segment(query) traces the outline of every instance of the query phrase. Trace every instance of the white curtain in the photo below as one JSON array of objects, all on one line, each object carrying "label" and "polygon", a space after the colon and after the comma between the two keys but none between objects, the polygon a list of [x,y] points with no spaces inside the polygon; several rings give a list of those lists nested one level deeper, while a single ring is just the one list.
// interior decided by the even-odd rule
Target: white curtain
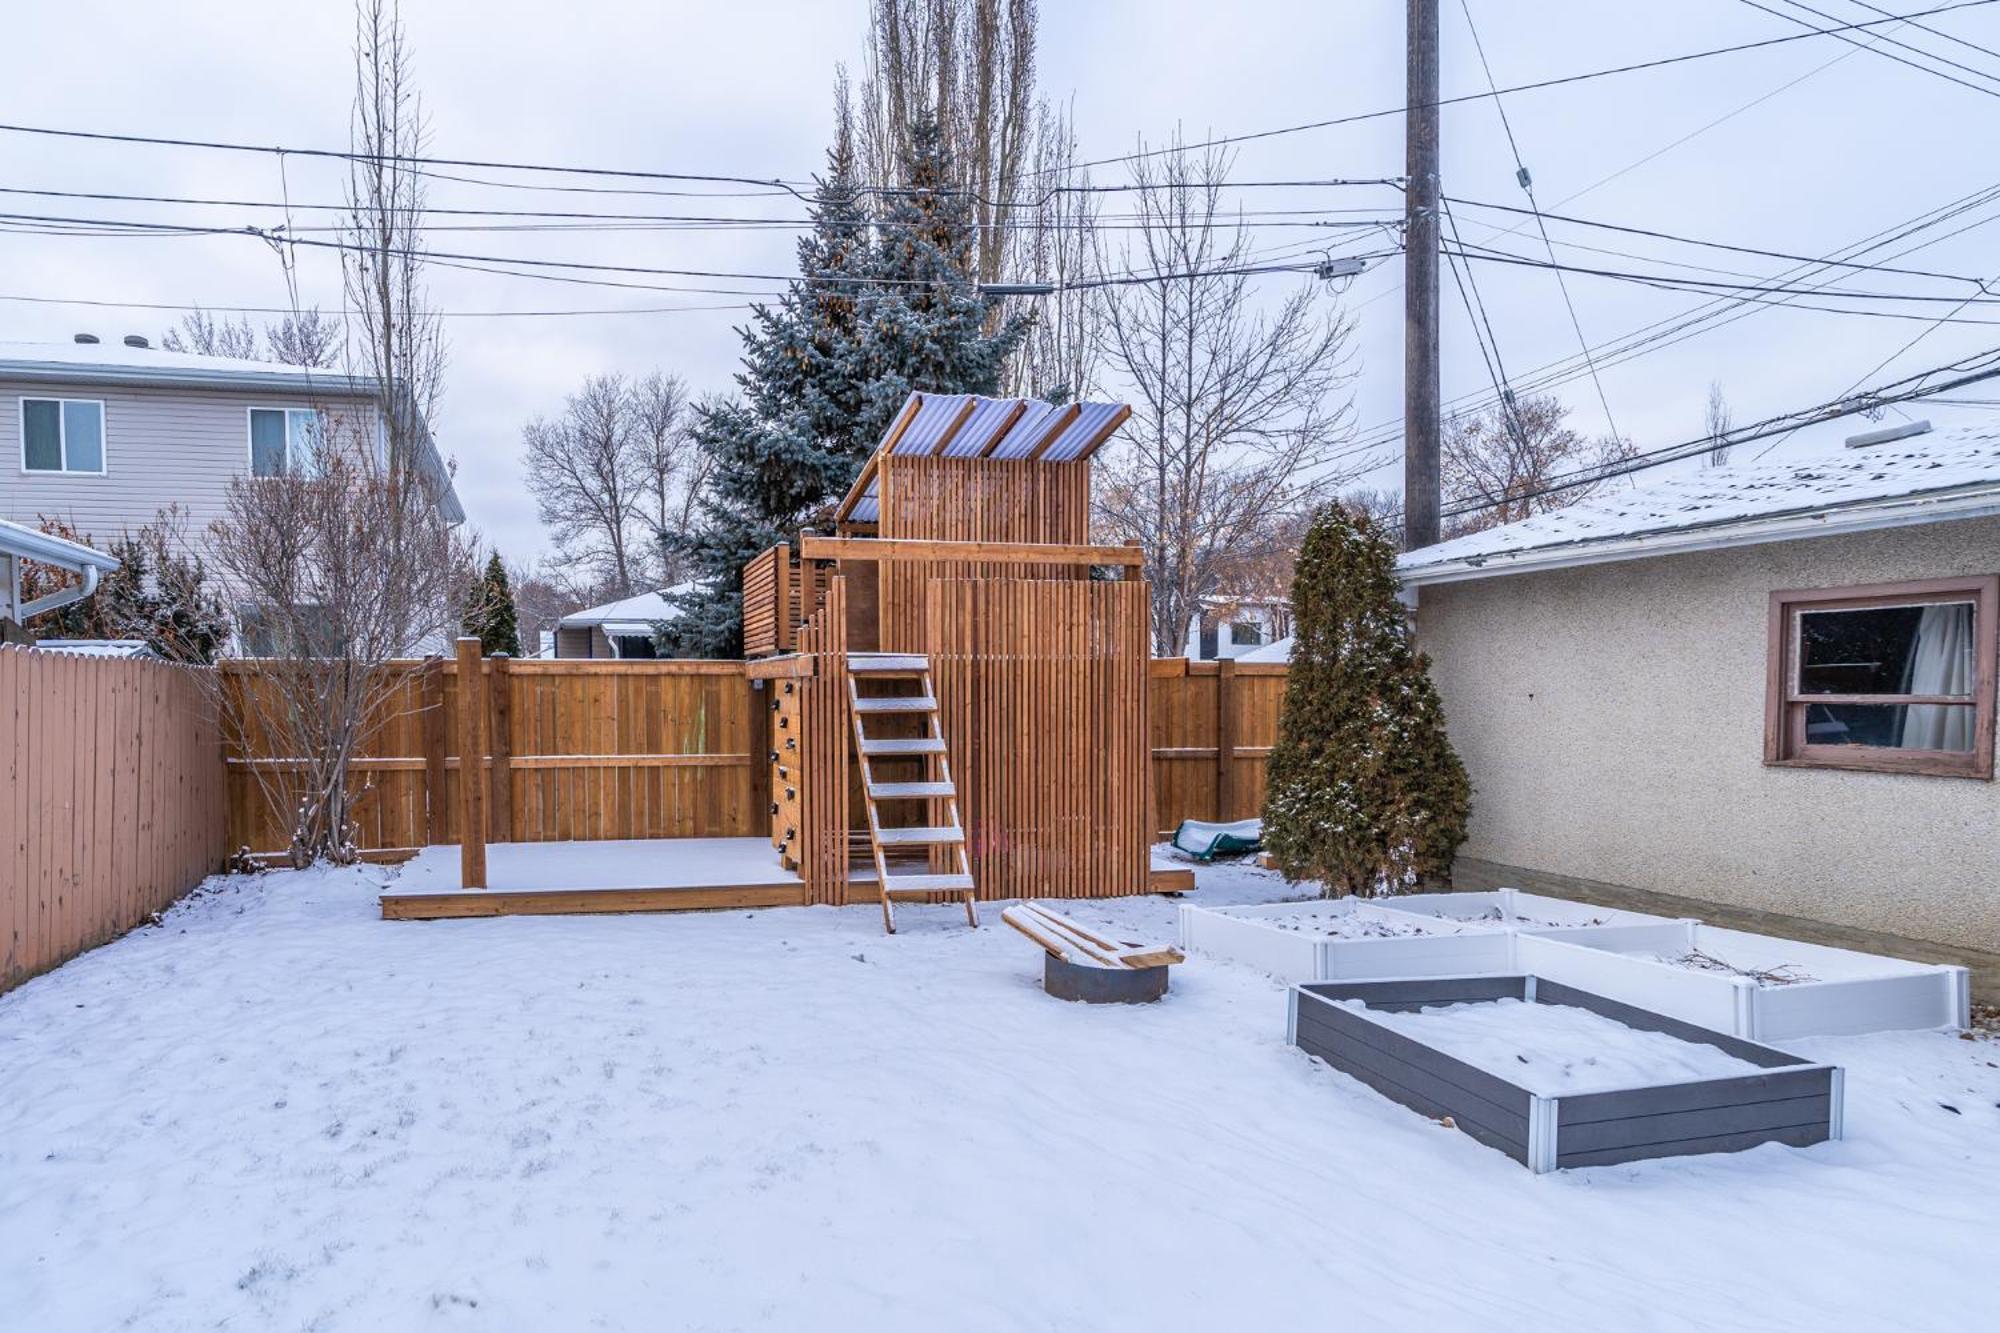
[{"label": "white curtain", "polygon": [[[1967,695],[1973,691],[1973,605],[1961,602],[1926,606],[1922,612],[1914,649],[1905,673],[1904,692],[1922,695]],[[1976,708],[1941,705],[1911,705],[1906,708],[1900,740],[1901,748],[1962,752],[1971,750]]]}]

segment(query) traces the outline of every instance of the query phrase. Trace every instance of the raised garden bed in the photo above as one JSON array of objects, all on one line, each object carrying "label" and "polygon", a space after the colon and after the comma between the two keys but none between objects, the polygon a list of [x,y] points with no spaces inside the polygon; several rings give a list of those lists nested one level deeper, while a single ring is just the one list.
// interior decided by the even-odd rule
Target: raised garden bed
[{"label": "raised garden bed", "polygon": [[[1381,905],[1391,910],[1468,924],[1507,929],[1554,938],[1584,940],[1600,948],[1683,952],[1690,946],[1696,922],[1691,919],[1662,917],[1634,911],[1606,908],[1505,888],[1481,892],[1410,894],[1383,900]],[[1510,962],[1510,969],[1527,970],[1518,964]]]},{"label": "raised garden bed", "polygon": [[1969,1020],[1970,980],[1965,968],[1920,963],[1697,924],[1682,947],[1666,948],[1584,932],[1562,935],[1522,933],[1514,952],[1518,969],[1708,1028],[1760,1042],[1892,1030],[1965,1026]]},{"label": "raised garden bed", "polygon": [[1619,1163],[1660,1157],[1738,1151],[1771,1141],[1801,1147],[1841,1136],[1842,1074],[1838,1067],[1809,1062],[1781,1051],[1534,975],[1304,983],[1292,989],[1288,1038],[1302,1049],[1415,1111],[1445,1122],[1537,1171]]},{"label": "raised garden bed", "polygon": [[1289,982],[1356,978],[1449,976],[1511,970],[1509,934],[1501,928],[1408,914],[1370,901],[1347,898],[1226,908],[1179,907],[1182,948],[1249,964]]}]

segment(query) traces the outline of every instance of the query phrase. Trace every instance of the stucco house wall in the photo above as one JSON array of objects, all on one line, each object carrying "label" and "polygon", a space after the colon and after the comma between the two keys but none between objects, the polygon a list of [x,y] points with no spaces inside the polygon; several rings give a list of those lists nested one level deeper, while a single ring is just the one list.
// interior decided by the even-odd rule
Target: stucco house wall
[{"label": "stucco house wall", "polygon": [[1419,589],[1418,632],[1445,704],[1450,734],[1475,784],[1470,836],[1460,855],[1511,867],[1781,912],[1955,945],[2000,949],[2000,784],[1974,779],[1769,767],[1762,760],[1770,592],[2000,572],[2000,519],[1985,518],[1429,585]]}]

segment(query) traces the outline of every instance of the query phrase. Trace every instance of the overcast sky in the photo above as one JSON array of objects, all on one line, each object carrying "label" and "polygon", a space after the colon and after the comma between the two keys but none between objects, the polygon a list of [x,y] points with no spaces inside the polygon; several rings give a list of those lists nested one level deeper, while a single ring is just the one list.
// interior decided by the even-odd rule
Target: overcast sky
[{"label": "overcast sky", "polygon": [[[1597,220],[1797,254],[1820,254],[1990,185],[2000,85],[1957,70],[1978,92],[1824,37],[1505,98],[1542,207]],[[836,62],[861,60],[865,3],[407,0],[406,17],[437,156],[801,179],[821,166]],[[65,2],[12,8],[0,120],[16,124],[304,147],[345,147],[352,75],[351,18],[343,4]],[[1109,158],[1172,133],[1237,134],[1400,106],[1403,100],[1403,2],[1043,0],[1041,89],[1071,100],[1085,155]],[[739,346],[739,296],[599,287],[436,269],[431,286],[446,319],[452,359],[438,430],[472,522],[514,560],[547,551],[517,463],[521,426],[594,371],[675,371],[699,391],[728,388]],[[1603,394],[1618,429],[1643,450],[1697,435],[1709,381],[1721,380],[1740,424],[1991,346],[1991,329],[1927,323],[1949,305],[1884,306],[1922,321],[1773,308],[1601,372]],[[278,262],[258,240],[0,234],[0,340],[65,340],[75,331],[160,336],[178,312],[32,303],[18,299],[272,307],[286,301]],[[1494,75],[1502,87],[1797,31],[1740,0],[1470,0]],[[195,149],[90,143],[0,132],[0,183],[10,188],[336,204],[337,164]],[[435,232],[435,250],[687,269],[790,273],[791,231]],[[1241,144],[1234,173],[1239,180],[1400,176],[1402,122],[1392,117]],[[1551,272],[1486,264],[1474,271],[1510,376],[1576,353],[1579,341]],[[1341,298],[1357,324],[1356,424],[1393,425],[1401,402],[1401,263],[1389,258],[1355,281]],[[432,205],[793,218],[802,211],[791,198],[573,194],[438,182]],[[1493,103],[1479,100],[1444,111],[1446,193],[1466,200],[1523,203]],[[1706,265],[1731,282],[1778,274],[1783,261],[1560,226],[1554,236],[1638,257],[1558,248],[1569,264],[1662,271],[1661,259]],[[1568,279],[1578,322],[1593,345],[1702,303],[1702,297],[1577,274]],[[2,194],[8,213],[266,226],[285,220],[276,207],[100,202]],[[1447,398],[1489,388],[1489,375],[1447,274],[1444,385]],[[1392,189],[1243,190],[1244,209],[1401,209]],[[1946,274],[1994,275],[1994,232],[1975,225],[1900,262]],[[1445,96],[1487,88],[1458,0],[1443,0]],[[1522,220],[1461,207],[1463,239],[1546,257],[1534,228],[1493,239]],[[1923,21],[2000,50],[2000,5]],[[1972,289],[1945,281],[1878,275],[1840,279],[1844,286],[1960,297]],[[1263,225],[1258,249],[1308,255],[1335,232]],[[305,301],[340,306],[337,265],[311,256],[300,267]],[[1584,430],[1605,430],[1605,411],[1587,378],[1560,390]],[[1901,36],[2000,77],[2000,57],[1906,29]],[[1802,431],[1784,451],[1836,447],[1852,422]],[[1855,0],[1813,0],[1847,22],[1875,17]],[[1991,203],[1906,245],[2000,216]],[[1983,409],[1928,406],[1910,413],[1956,423]],[[494,312],[634,309],[650,312],[495,317]],[[466,172],[485,179],[562,183],[557,178]],[[1920,333],[1923,339],[1884,370],[1873,368]],[[625,279],[699,288],[697,279]],[[1399,481],[1394,460],[1369,481]],[[300,208],[295,226],[330,221]],[[1960,316],[2000,320],[1992,306]]]}]

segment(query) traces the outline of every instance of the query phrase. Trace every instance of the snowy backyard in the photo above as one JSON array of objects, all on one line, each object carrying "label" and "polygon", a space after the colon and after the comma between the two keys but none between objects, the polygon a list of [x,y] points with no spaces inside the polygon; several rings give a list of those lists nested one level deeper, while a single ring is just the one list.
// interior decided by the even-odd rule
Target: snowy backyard
[{"label": "snowy backyard", "polygon": [[[166,918],[0,999],[0,1324],[37,1333],[119,1329],[1491,1329],[1941,1329],[1990,1327],[1999,1296],[1985,1264],[2000,1226],[2000,1043],[1926,1032],[1797,1041],[1786,1048],[1847,1067],[1846,1141],[1543,1175],[1388,1101],[1285,1044],[1285,990],[1253,969],[1197,956],[1177,969],[1164,1002],[1134,1008],[1067,1005],[1040,992],[1041,954],[988,911],[974,933],[953,908],[906,908],[901,935],[883,937],[876,908],[385,923],[375,905],[385,868],[219,879]],[[1077,918],[1157,941],[1174,938],[1171,900],[1075,903]],[[1202,870],[1196,900],[1214,906],[1285,897],[1275,875],[1219,866]]]}]

